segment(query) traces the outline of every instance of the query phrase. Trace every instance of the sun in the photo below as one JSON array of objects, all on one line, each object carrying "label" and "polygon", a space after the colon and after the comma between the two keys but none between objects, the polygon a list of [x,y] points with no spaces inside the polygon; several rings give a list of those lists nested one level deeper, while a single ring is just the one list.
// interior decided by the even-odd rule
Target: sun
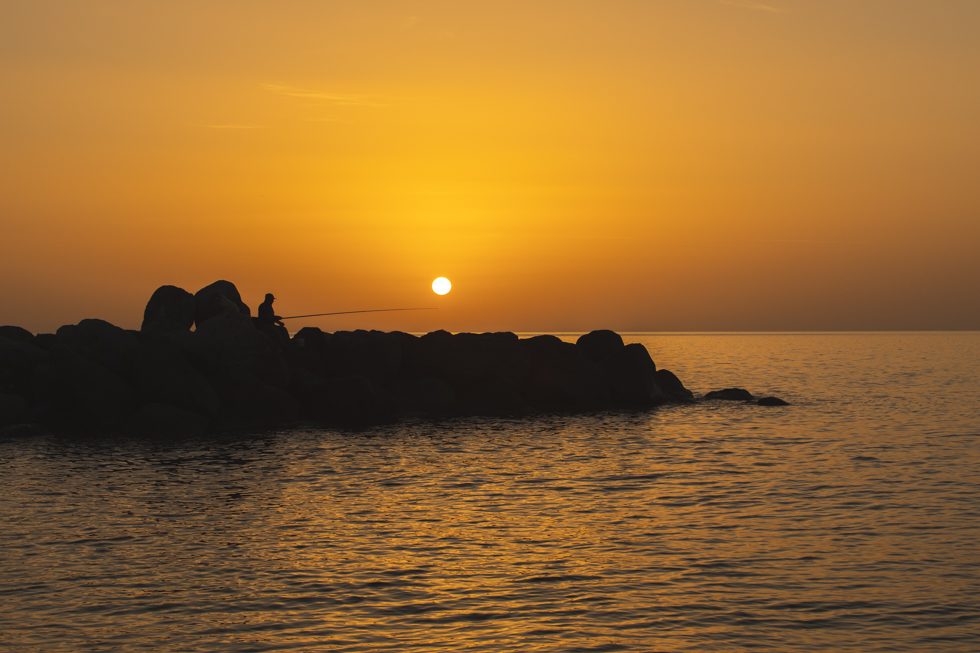
[{"label": "sun", "polygon": [[432,290],[439,295],[446,295],[451,290],[452,286],[451,282],[446,277],[438,277],[432,283]]}]

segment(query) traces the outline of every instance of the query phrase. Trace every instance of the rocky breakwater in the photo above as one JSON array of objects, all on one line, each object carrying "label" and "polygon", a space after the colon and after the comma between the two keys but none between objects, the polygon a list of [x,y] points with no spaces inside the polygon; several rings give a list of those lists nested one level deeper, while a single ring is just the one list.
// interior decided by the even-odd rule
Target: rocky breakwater
[{"label": "rocky breakwater", "polygon": [[298,332],[284,350],[256,324],[233,283],[220,280],[192,294],[174,286],[162,286],[149,299],[140,331],[126,330],[96,318],[61,327],[55,334],[33,334],[17,327],[0,327],[0,428],[26,428],[14,425],[37,424],[68,432],[126,433],[160,435],[271,428],[305,422],[357,426],[391,421],[403,417],[526,416],[544,412],[578,412],[618,408],[641,409],[669,402],[692,402],[693,396],[671,372],[659,369],[641,344],[627,344],[613,331],[593,331],[572,344],[550,335],[521,338],[512,333],[454,334],[440,330],[420,337],[406,333],[357,330],[328,333],[309,326]]}]

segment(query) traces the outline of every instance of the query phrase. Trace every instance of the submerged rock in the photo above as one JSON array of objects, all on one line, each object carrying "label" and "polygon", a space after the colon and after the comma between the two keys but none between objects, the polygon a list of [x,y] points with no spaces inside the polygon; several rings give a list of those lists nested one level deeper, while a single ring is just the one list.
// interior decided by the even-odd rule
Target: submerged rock
[{"label": "submerged rock", "polygon": [[791,405],[790,403],[777,397],[770,396],[768,397],[760,398],[757,403],[758,405],[763,406],[786,406]]},{"label": "submerged rock", "polygon": [[708,392],[704,397],[705,400],[750,401],[754,399],[753,395],[746,390],[739,388],[731,388],[727,389]]},{"label": "submerged rock", "polygon": [[660,389],[667,399],[674,401],[693,401],[694,397],[693,392],[687,389],[676,375],[669,371],[664,369],[656,370],[655,378]]}]

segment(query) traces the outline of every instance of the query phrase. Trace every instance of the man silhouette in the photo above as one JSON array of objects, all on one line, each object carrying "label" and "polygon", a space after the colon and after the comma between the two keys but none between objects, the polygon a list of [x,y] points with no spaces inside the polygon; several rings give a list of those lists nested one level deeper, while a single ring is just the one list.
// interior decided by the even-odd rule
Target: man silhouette
[{"label": "man silhouette", "polygon": [[289,336],[288,332],[284,326],[280,316],[276,315],[272,305],[275,300],[273,293],[269,293],[265,295],[265,300],[258,308],[258,317],[255,319],[260,330],[270,335],[279,347],[285,350],[289,342]]}]

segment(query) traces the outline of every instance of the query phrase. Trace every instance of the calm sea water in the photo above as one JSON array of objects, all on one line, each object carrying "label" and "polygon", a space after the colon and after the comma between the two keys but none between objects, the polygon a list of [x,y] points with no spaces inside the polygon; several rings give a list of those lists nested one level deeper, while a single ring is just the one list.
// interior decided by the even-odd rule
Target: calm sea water
[{"label": "calm sea water", "polygon": [[673,370],[697,393],[736,385],[792,401],[785,409],[716,402],[631,413],[400,424],[356,433],[323,430],[172,441],[74,440],[38,437],[0,441],[0,644],[13,650],[660,651],[979,651],[980,636],[980,332],[782,335],[627,335],[647,345],[659,366]]}]

